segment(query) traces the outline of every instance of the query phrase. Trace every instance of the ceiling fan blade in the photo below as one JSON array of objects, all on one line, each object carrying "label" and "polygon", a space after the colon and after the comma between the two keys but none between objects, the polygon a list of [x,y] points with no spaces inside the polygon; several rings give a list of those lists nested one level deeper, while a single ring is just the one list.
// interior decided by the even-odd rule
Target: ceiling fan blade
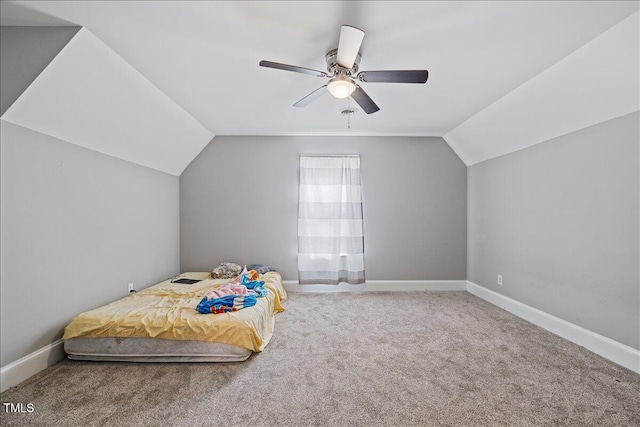
[{"label": "ceiling fan blade", "polygon": [[341,66],[348,69],[352,68],[360,48],[365,33],[361,29],[346,25],[342,25],[341,28],[336,62]]},{"label": "ceiling fan blade", "polygon": [[306,106],[317,99],[325,93],[327,92],[326,87],[327,89],[327,85],[324,85],[309,94],[297,102],[292,106],[300,108]]},{"label": "ceiling fan blade", "polygon": [[326,77],[327,73],[317,70],[296,66],[286,64],[278,63],[270,61],[262,60],[259,64],[260,66],[265,67],[295,72],[312,75],[319,77]]},{"label": "ceiling fan blade", "polygon": [[358,79],[364,82],[380,82],[403,83],[426,83],[428,76],[428,70],[388,70],[386,71],[363,71],[357,74]]},{"label": "ceiling fan blade", "polygon": [[367,114],[371,114],[376,112],[380,110],[380,109],[370,97],[366,93],[360,86],[356,86],[356,90],[350,95],[356,102]]}]

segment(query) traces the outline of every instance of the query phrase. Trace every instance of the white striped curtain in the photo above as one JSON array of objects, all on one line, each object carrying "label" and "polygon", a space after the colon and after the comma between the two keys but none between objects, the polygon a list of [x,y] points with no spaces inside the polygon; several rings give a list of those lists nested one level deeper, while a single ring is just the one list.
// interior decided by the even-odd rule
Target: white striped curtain
[{"label": "white striped curtain", "polygon": [[337,284],[342,283],[357,284],[365,282],[364,265],[363,225],[360,168],[360,158],[356,156],[300,156],[300,176],[298,230],[298,271],[300,284]]}]

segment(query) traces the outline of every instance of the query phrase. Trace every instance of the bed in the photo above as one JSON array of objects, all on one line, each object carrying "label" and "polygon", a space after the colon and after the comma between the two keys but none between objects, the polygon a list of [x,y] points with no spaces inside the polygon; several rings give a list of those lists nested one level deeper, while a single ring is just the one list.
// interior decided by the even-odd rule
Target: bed
[{"label": "bed", "polygon": [[229,362],[246,360],[252,353],[262,351],[269,342],[274,332],[275,314],[284,310],[281,304],[287,297],[279,272],[271,271],[259,276],[258,280],[265,282],[266,296],[259,298],[254,306],[227,313],[211,314],[201,314],[195,309],[206,293],[228,283],[231,279],[210,279],[210,272],[192,272],[180,274],[180,278],[201,280],[193,284],[182,284],[170,279],[102,307],[80,314],[66,327],[63,338],[65,351],[70,359],[101,361],[174,362]]}]

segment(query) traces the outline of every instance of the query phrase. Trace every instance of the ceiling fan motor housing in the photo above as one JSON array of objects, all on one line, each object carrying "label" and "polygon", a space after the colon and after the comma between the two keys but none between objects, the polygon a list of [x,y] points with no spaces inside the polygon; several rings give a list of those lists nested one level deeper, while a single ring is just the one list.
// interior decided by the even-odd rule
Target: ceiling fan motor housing
[{"label": "ceiling fan motor housing", "polygon": [[328,52],[325,57],[328,72],[332,75],[336,75],[343,74],[354,78],[359,69],[359,63],[361,58],[361,54],[359,52],[357,55],[352,68],[348,70],[337,63],[337,56],[338,50],[337,48]]}]

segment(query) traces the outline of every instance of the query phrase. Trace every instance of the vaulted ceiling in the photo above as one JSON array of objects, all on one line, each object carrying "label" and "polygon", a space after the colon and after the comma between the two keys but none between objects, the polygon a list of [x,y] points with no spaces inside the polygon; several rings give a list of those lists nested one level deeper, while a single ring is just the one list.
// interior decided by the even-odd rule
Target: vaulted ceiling
[{"label": "vaulted ceiling", "polygon": [[[403,2],[399,1],[345,2],[173,2],[19,1],[1,3],[2,25],[76,25],[84,27],[1,118],[86,147],[177,175],[215,135],[388,135],[443,136],[468,166],[638,109],[638,51],[639,3],[626,1]],[[292,108],[292,103],[324,84],[326,79],[257,66],[262,59],[324,70],[324,53],[336,47],[341,24],[357,26],[365,31],[360,70],[429,69],[430,76],[426,85],[361,83],[382,110],[369,116],[360,112],[352,117],[350,130],[339,109],[356,104],[351,100],[324,96],[305,108]],[[56,113],[62,103],[67,114]]]}]

